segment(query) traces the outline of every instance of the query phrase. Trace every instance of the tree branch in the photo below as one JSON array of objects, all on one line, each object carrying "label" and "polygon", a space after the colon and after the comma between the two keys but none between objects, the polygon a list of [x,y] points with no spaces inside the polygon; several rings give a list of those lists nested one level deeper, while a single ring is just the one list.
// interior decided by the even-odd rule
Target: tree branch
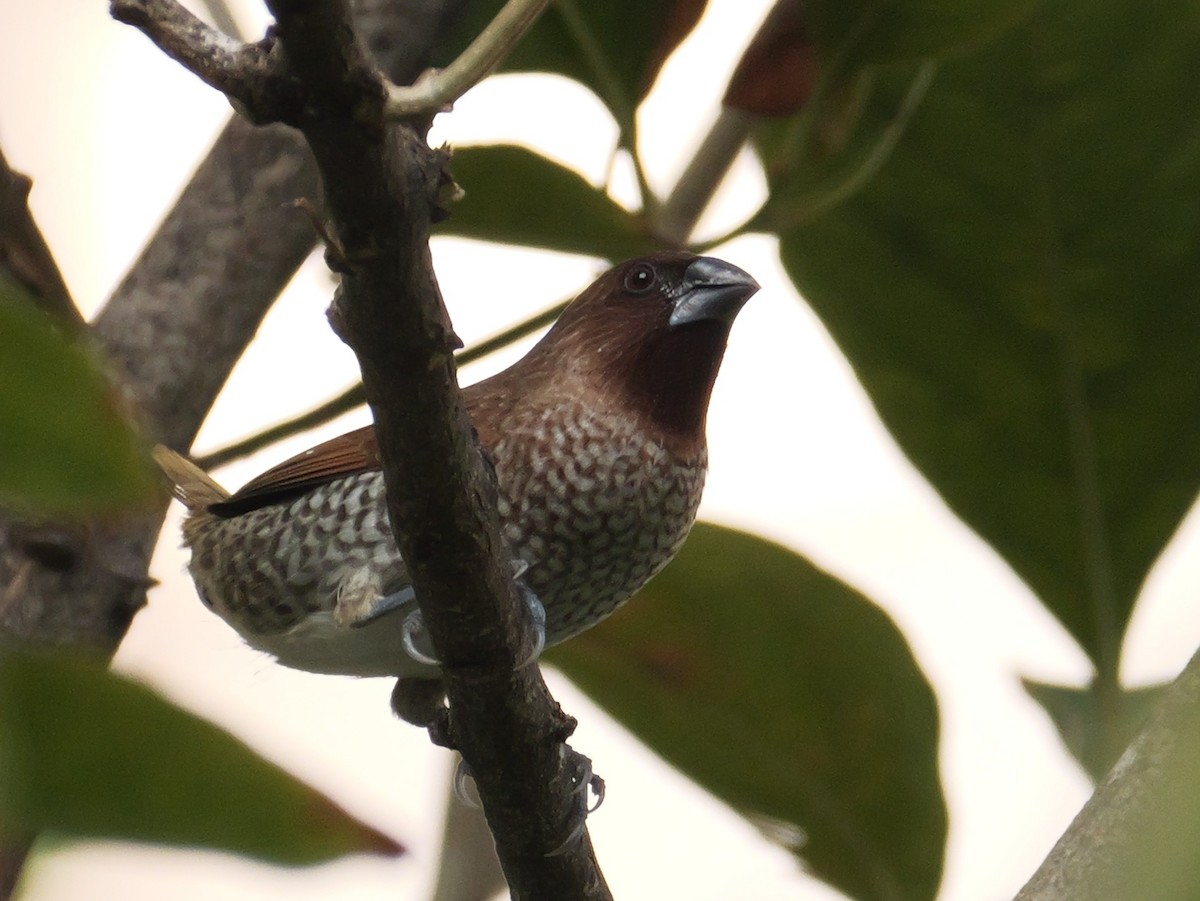
[{"label": "tree branch", "polygon": [[759,120],[756,115],[724,106],[666,200],[658,209],[652,225],[653,233],[671,246],[686,247],[694,229]]},{"label": "tree branch", "polygon": [[1200,856],[1196,852],[1196,836],[1200,831],[1200,653],[1191,661],[1163,698],[1146,728],[1118,761],[1019,895],[1017,901],[1123,901],[1130,898],[1193,898],[1200,881]]},{"label": "tree branch", "polygon": [[[95,341],[108,356],[157,438],[179,448],[189,446],[212,402],[269,307],[316,242],[310,223],[294,211],[292,200],[318,194],[316,169],[299,135],[283,127],[256,129],[237,117],[229,125],[95,323]],[[0,586],[4,586],[0,615],[0,637],[39,646],[69,646],[107,659],[115,650],[136,611],[145,604],[148,562],[163,515],[161,511],[137,520],[86,530],[75,524],[41,525],[32,541],[28,526],[0,517]],[[464,0],[360,0],[362,26],[372,49],[397,81],[410,80],[427,67],[430,50],[462,7]],[[16,881],[24,848],[0,848],[5,884]]]},{"label": "tree branch", "polygon": [[[441,214],[438,197],[451,180],[444,169],[449,155],[429,149],[422,135],[407,127],[385,128],[385,82],[370,64],[352,26],[348,6],[337,0],[269,0],[285,72],[278,85],[269,80],[253,94],[256,121],[288,121],[301,128],[321,172],[336,247],[330,253],[342,279],[330,313],[335,329],[357,354],[376,423],[394,533],[412,578],[433,646],[442,661],[450,709],[446,732],[473,771],[514,898],[609,898],[585,829],[559,853],[580,815],[579,772],[563,742],[575,724],[554,704],[536,666],[523,666],[533,649],[496,513],[494,477],[478,450],[457,386],[453,350],[457,342],[432,271],[428,245],[430,221]],[[151,25],[144,30],[153,40],[163,30]]]},{"label": "tree branch", "polygon": [[258,106],[257,93],[278,80],[279,61],[273,53],[274,42],[269,38],[257,45],[245,44],[204,22],[173,0],[111,0],[110,11],[114,19],[144,31],[164,53],[234,101],[240,109],[253,110]]}]

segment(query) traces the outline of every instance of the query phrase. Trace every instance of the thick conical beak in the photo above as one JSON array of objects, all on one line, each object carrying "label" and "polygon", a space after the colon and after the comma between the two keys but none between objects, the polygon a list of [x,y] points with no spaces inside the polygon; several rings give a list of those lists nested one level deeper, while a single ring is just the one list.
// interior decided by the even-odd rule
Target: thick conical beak
[{"label": "thick conical beak", "polygon": [[691,263],[685,271],[682,291],[676,300],[669,322],[672,327],[703,320],[715,320],[731,323],[747,300],[761,288],[748,273],[730,263],[711,257],[700,257]]}]

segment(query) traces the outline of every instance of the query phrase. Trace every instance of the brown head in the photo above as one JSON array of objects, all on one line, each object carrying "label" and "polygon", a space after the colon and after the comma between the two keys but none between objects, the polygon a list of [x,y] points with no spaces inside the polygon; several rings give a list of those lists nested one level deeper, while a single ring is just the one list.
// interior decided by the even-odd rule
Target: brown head
[{"label": "brown head", "polygon": [[513,380],[525,388],[515,393],[507,383],[493,386],[511,397],[537,386],[543,390],[586,393],[623,414],[640,417],[647,426],[673,442],[702,444],[708,403],[733,320],[745,303],[760,287],[746,272],[721,260],[680,252],[666,252],[626,261],[603,274],[571,303],[548,333],[523,359],[492,381],[504,383]]},{"label": "brown head", "polygon": [[[681,456],[692,456],[704,447],[704,426],[708,403],[732,322],[746,301],[760,288],[753,278],[737,267],[717,259],[680,252],[665,252],[623,262],[602,275],[570,304],[553,327],[528,354],[508,369],[465,390],[465,400],[485,447],[500,441],[507,416],[521,405],[548,404],[556,398],[588,399],[592,405],[622,417],[634,417]],[[280,503],[337,478],[381,468],[374,428],[369,426],[328,441],[263,473],[229,498],[212,498],[202,508],[221,517],[235,516],[272,503]]]}]

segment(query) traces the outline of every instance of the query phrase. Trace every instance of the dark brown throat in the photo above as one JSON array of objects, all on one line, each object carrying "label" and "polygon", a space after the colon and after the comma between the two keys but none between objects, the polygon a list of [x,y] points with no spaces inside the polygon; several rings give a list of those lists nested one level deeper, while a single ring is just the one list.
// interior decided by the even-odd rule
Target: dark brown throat
[{"label": "dark brown throat", "polygon": [[698,451],[705,445],[705,420],[712,390],[727,342],[729,325],[716,321],[701,321],[661,332],[630,351],[632,357],[622,369],[625,393],[634,410],[651,426],[678,444],[679,450]]}]

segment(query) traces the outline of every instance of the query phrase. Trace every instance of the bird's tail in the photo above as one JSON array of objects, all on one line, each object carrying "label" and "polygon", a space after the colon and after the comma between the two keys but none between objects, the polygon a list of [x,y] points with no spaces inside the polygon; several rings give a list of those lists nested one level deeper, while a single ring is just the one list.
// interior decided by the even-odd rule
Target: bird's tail
[{"label": "bird's tail", "polygon": [[229,499],[229,493],[193,462],[184,456],[162,445],[156,445],[153,451],[154,459],[171,483],[173,495],[185,505],[190,512],[204,511],[208,506]]}]

